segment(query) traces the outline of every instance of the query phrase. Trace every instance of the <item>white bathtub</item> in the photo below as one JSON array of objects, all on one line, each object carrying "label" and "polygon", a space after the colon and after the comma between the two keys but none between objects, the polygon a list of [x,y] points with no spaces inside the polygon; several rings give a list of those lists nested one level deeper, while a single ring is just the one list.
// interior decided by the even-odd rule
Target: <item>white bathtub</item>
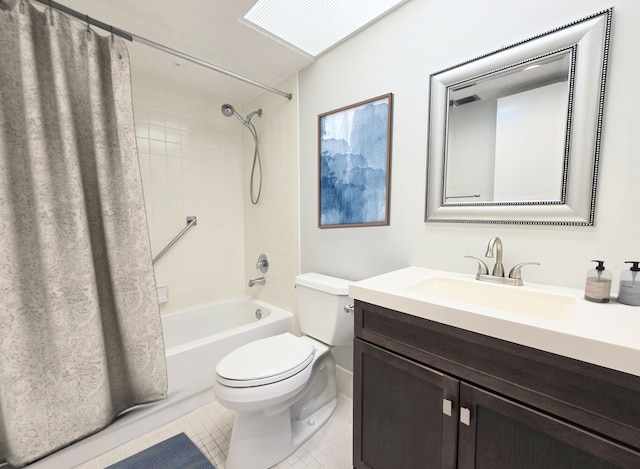
[{"label": "white bathtub", "polygon": [[[293,315],[289,312],[260,301],[251,300],[247,297],[221,301],[189,310],[163,315],[162,320],[167,360],[168,382],[168,399],[138,407],[119,417],[112,425],[27,467],[31,469],[68,469],[95,457],[196,409],[214,400],[212,388],[217,362],[235,348],[254,340],[285,332],[293,332]],[[260,310],[262,318],[256,319],[256,310]]]},{"label": "white bathtub", "polygon": [[[212,388],[215,375],[215,367],[219,360],[236,348],[251,341],[285,332],[293,332],[293,314],[263,302],[242,298],[222,301],[191,310],[168,314],[162,317],[169,381],[169,398],[176,394],[187,397],[196,395],[204,390],[207,394],[207,402],[212,400]],[[261,319],[256,318],[256,311],[260,311]],[[202,370],[205,363],[206,369]]]}]

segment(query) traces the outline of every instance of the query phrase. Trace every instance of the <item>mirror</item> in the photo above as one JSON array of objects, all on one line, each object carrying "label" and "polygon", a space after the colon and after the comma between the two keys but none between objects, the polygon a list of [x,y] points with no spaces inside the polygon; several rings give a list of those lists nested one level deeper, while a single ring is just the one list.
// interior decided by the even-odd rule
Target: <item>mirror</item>
[{"label": "mirror", "polygon": [[570,81],[572,77],[575,48],[535,59],[482,78],[450,87],[449,94],[447,140],[445,162],[444,203],[459,202],[503,202],[524,203],[538,201],[561,204],[566,187],[567,151],[567,131],[571,92]]},{"label": "mirror", "polygon": [[426,215],[426,222],[508,223],[534,224],[593,225],[600,139],[611,16],[610,9],[563,27],[431,75],[430,84],[429,134]]}]

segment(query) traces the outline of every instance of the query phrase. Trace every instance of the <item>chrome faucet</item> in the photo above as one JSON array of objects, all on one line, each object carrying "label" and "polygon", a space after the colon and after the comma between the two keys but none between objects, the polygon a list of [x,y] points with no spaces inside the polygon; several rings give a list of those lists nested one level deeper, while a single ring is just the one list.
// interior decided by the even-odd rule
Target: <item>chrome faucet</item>
[{"label": "chrome faucet", "polygon": [[488,267],[484,261],[474,256],[466,256],[464,257],[474,259],[478,264],[478,270],[476,276],[476,280],[519,286],[523,286],[523,281],[521,275],[521,268],[526,265],[540,265],[540,262],[526,262],[515,265],[509,272],[508,277],[504,277],[504,267],[502,261],[503,249],[502,240],[498,237],[491,237],[484,257],[493,258],[495,253],[496,261],[490,276]]},{"label": "chrome faucet", "polygon": [[256,285],[262,285],[266,284],[266,278],[264,277],[260,277],[255,279],[250,279],[248,283],[248,287],[252,287]]}]

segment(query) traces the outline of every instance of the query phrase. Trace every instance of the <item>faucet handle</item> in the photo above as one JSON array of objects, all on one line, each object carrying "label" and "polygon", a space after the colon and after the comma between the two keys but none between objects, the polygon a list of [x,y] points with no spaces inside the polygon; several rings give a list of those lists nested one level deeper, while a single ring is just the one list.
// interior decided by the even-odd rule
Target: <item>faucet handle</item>
[{"label": "faucet handle", "polygon": [[261,271],[261,273],[265,273],[268,271],[269,267],[269,263],[266,255],[264,254],[260,254],[260,255],[257,262],[256,263],[256,269]]},{"label": "faucet handle", "polygon": [[515,265],[512,269],[511,269],[508,275],[509,278],[518,280],[522,281],[521,272],[521,268],[526,265],[540,265],[540,263],[538,262],[526,262]]},{"label": "faucet handle", "polygon": [[476,257],[468,255],[466,255],[463,257],[473,259],[478,262],[478,270],[477,275],[488,275],[488,267],[484,261]]}]

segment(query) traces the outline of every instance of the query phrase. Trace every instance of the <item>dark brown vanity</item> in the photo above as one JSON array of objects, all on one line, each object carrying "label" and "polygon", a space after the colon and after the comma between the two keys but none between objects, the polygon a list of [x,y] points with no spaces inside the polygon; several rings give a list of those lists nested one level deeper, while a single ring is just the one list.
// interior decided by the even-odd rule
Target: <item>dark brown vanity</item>
[{"label": "dark brown vanity", "polygon": [[377,469],[448,468],[526,469],[573,468],[579,469],[640,468],[640,377],[635,375],[548,352],[356,300],[355,305],[354,408],[354,467]]}]

